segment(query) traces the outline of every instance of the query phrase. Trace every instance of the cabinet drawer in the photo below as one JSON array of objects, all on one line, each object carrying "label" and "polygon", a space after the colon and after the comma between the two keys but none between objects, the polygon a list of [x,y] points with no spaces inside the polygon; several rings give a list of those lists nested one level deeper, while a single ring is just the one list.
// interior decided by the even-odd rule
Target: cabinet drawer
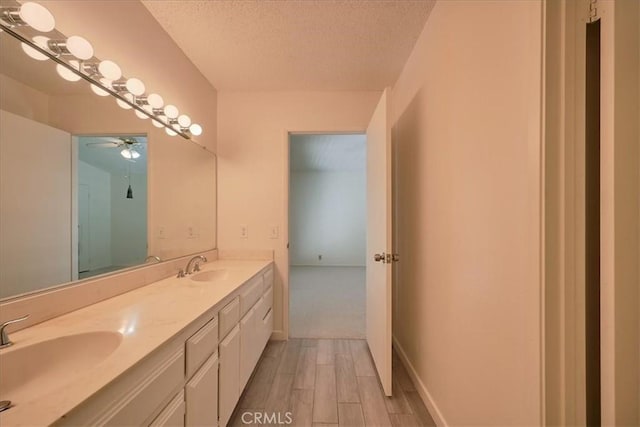
[{"label": "cabinet drawer", "polygon": [[253,306],[259,299],[263,292],[263,279],[261,275],[252,279],[242,292],[240,296],[240,317],[244,316]]},{"label": "cabinet drawer", "polygon": [[274,272],[273,267],[270,267],[267,271],[263,273],[263,286],[265,292],[268,288],[273,286],[274,282]]},{"label": "cabinet drawer", "polygon": [[219,351],[220,360],[219,381],[219,405],[218,410],[220,426],[226,426],[233,412],[240,395],[240,327],[236,326],[220,344]]},{"label": "cabinet drawer", "polygon": [[150,427],[184,427],[185,405],[185,394],[182,390],[165,408],[150,425]]},{"label": "cabinet drawer", "polygon": [[105,414],[105,418],[96,421],[93,425],[121,426],[126,425],[141,425],[153,412],[176,388],[184,379],[184,348],[180,349],[149,372],[146,378],[124,396],[121,401],[114,405],[114,412]]},{"label": "cabinet drawer", "polygon": [[224,338],[227,334],[238,322],[240,318],[239,298],[236,297],[222,309],[219,313],[219,318],[220,326],[219,337]]},{"label": "cabinet drawer", "polygon": [[210,356],[217,350],[218,340],[218,318],[215,317],[205,325],[186,341],[186,360],[187,378],[190,378],[205,361]]},{"label": "cabinet drawer", "polygon": [[261,325],[259,333],[260,339],[259,338],[260,348],[260,354],[264,348],[264,347],[269,340],[273,329],[273,310],[269,310],[264,319],[261,319]]},{"label": "cabinet drawer", "polygon": [[216,426],[218,419],[218,367],[219,363],[218,354],[217,352],[207,360],[202,367],[185,386],[187,400],[186,415],[186,425],[190,427],[193,426]]},{"label": "cabinet drawer", "polygon": [[264,297],[264,304],[267,310],[273,307],[273,286],[269,288],[265,291]]},{"label": "cabinet drawer", "polygon": [[259,300],[254,307],[256,311],[256,317],[259,321],[263,319],[268,311],[270,307],[267,307],[266,303],[265,298],[263,295]]}]

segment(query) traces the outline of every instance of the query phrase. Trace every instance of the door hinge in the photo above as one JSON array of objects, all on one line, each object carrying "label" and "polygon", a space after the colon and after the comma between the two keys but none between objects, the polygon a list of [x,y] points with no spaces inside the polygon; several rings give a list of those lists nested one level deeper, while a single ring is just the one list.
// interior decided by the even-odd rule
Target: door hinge
[{"label": "door hinge", "polygon": [[589,4],[589,11],[588,9],[589,16],[589,21],[590,23],[595,22],[598,18],[599,20],[597,5],[598,7],[598,0],[588,0]]}]

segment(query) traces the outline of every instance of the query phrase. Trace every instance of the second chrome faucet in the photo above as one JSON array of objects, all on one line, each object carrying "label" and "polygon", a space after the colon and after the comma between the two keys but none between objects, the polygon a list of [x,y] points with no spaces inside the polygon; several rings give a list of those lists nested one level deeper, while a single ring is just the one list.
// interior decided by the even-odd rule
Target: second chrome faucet
[{"label": "second chrome faucet", "polygon": [[184,270],[181,269],[178,273],[177,277],[180,278],[193,273],[200,271],[200,262],[207,262],[207,258],[202,255],[198,255],[191,258],[188,262]]}]

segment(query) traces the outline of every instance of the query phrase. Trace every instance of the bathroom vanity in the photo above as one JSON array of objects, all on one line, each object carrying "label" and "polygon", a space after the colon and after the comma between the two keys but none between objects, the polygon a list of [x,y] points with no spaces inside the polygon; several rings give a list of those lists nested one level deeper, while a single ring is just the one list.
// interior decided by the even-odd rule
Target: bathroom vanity
[{"label": "bathroom vanity", "polygon": [[273,312],[273,262],[268,260],[218,260],[203,265],[203,270],[182,278],[171,277],[11,334],[14,345],[0,351],[0,400],[11,400],[14,406],[0,414],[0,425],[82,425],[223,426],[227,424],[272,332]]}]

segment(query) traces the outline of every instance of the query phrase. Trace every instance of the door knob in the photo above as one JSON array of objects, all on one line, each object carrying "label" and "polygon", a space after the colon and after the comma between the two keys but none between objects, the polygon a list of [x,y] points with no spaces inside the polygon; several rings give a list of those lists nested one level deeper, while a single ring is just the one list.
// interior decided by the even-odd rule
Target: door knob
[{"label": "door knob", "polygon": [[374,260],[377,262],[381,262],[386,263],[386,255],[384,252],[381,254],[375,254],[374,256]]}]

